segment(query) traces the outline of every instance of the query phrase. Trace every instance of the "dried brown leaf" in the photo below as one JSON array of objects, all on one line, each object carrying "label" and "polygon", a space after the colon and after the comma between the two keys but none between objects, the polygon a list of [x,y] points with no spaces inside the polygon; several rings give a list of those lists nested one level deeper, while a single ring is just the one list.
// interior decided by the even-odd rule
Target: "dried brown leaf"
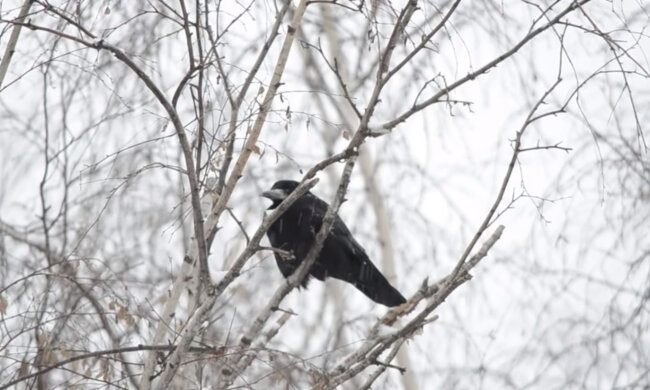
[{"label": "dried brown leaf", "polygon": [[8,302],[7,301],[4,297],[0,296],[0,314],[4,315],[5,313],[6,315],[6,310],[8,306]]}]

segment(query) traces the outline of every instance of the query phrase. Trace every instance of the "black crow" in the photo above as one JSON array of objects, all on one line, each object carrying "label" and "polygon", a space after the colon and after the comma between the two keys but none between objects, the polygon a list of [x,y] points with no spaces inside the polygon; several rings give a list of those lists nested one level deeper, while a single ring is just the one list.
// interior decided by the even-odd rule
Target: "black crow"
[{"label": "black crow", "polygon": [[[405,303],[405,299],[386,279],[370,260],[365,251],[355,239],[340,217],[337,215],[321,251],[301,285],[306,288],[310,275],[323,282],[327,277],[336,278],[350,283],[375,302],[391,307]],[[315,237],[320,229],[328,208],[328,204],[309,191],[294,202],[270,227],[267,233],[271,245],[275,248],[287,251],[291,256],[274,253],[279,268],[284,277],[289,277],[305,258],[315,241]],[[275,183],[271,190],[263,192],[262,196],[267,197],[273,202],[269,209],[274,209],[300,184],[296,181],[282,180]]]}]

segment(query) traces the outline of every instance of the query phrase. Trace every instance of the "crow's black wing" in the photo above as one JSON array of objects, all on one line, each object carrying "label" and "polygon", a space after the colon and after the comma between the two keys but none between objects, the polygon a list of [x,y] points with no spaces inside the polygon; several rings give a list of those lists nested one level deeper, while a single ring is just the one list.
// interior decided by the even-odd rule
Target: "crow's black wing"
[{"label": "crow's black wing", "polygon": [[325,242],[321,255],[321,261],[329,276],[351,283],[358,289],[375,302],[390,306],[396,306],[405,302],[405,298],[393,287],[372,262],[361,245],[356,241],[343,221],[337,216],[332,229]]}]

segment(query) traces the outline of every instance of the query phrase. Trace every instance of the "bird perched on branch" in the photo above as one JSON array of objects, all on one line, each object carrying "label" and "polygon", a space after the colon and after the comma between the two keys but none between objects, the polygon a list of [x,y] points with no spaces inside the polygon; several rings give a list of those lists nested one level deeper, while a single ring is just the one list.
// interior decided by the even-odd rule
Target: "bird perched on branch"
[{"label": "bird perched on branch", "polygon": [[[371,261],[365,251],[355,239],[338,214],[321,250],[301,285],[305,288],[311,276],[323,282],[328,276],[350,283],[375,302],[391,307],[400,305],[407,300],[391,285]],[[267,235],[272,246],[283,251],[274,253],[277,264],[284,277],[289,277],[299,266],[315,242],[315,237],[322,225],[324,217],[329,205],[309,191],[295,201],[269,228]],[[275,183],[270,190],[263,192],[262,196],[268,198],[273,202],[269,209],[274,209],[295,190],[299,183],[295,181],[282,180]]]}]

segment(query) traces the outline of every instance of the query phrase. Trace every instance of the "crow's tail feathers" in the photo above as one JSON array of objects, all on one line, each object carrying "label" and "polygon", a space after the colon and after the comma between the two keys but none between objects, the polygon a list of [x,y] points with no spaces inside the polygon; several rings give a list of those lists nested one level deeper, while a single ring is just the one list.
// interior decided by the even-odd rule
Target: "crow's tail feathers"
[{"label": "crow's tail feathers", "polygon": [[363,284],[359,283],[355,284],[356,287],[367,296],[374,301],[385,306],[392,307],[400,305],[406,302],[406,299],[392,286],[384,279],[385,283],[378,285]]},{"label": "crow's tail feathers", "polygon": [[398,290],[394,288],[375,266],[368,260],[363,262],[357,280],[351,281],[355,286],[359,290],[372,300],[380,304],[390,307],[398,306],[406,302],[406,300]]}]

